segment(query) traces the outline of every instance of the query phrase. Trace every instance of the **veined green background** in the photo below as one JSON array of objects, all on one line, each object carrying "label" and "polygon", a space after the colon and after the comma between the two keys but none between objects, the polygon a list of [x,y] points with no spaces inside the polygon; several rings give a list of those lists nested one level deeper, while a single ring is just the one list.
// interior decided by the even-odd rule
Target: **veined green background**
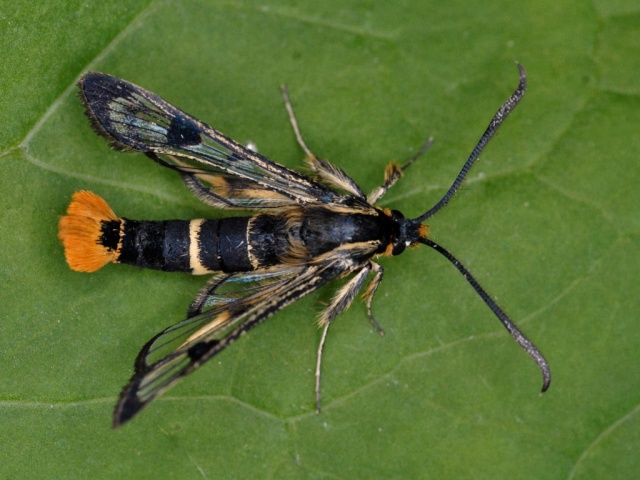
[{"label": "veined green background", "polygon": [[[0,478],[425,478],[620,479],[640,476],[640,303],[639,299],[640,7],[637,1],[437,2],[164,1],[104,2],[15,2],[0,7],[0,157],[1,173],[0,326]],[[192,197],[176,176],[140,155],[113,152],[89,128],[73,85],[84,70],[102,70],[140,84],[241,142],[254,141],[264,155],[289,166],[298,166],[303,156],[290,129],[278,87],[287,83],[306,141],[317,154],[345,168],[367,192],[380,183],[386,162],[406,159],[432,134],[436,143],[381,203],[415,217],[443,195],[498,106],[517,86],[516,60],[528,68],[529,92],[484,154],[460,195],[431,221],[432,237],[458,255],[547,356],[554,374],[551,390],[540,396],[540,373],[451,265],[426,247],[412,250],[397,258],[380,260],[387,272],[373,308],[387,335],[381,339],[371,328],[360,302],[334,322],[325,352],[322,415],[314,414],[313,371],[319,333],[313,318],[332,293],[329,287],[275,316],[154,403],[132,422],[116,432],[110,428],[112,408],[140,347],[157,331],[179,320],[205,279],[111,265],[92,275],[69,271],[56,237],[56,225],[75,189],[90,189],[105,197],[119,214],[138,220],[219,216]]]}]

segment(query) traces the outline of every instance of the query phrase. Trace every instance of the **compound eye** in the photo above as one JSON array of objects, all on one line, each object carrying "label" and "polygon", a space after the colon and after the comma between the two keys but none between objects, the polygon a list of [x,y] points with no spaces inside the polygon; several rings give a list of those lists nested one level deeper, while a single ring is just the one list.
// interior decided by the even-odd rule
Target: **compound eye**
[{"label": "compound eye", "polygon": [[393,257],[394,256],[401,254],[406,248],[406,242],[402,241],[400,241],[393,244],[392,253]]}]

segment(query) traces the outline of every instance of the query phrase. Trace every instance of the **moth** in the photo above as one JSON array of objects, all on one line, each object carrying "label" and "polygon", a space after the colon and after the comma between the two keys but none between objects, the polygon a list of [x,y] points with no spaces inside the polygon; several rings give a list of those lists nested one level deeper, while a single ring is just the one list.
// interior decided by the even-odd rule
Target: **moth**
[{"label": "moth", "polygon": [[371,324],[382,333],[372,314],[372,301],[383,277],[383,268],[375,261],[378,256],[397,256],[410,246],[425,245],[445,256],[460,272],[520,346],[533,358],[543,374],[543,392],[549,387],[551,378],[548,362],[462,264],[449,251],[429,238],[428,226],[423,223],[446,205],[458,190],[478,156],[525,93],[527,79],[524,68],[519,65],[519,82],[517,88],[498,110],[449,189],[435,205],[417,218],[406,218],[401,212],[374,206],[430,144],[431,139],[403,167],[393,162],[385,168],[383,184],[367,195],[343,170],[313,154],[303,140],[285,86],[281,89],[296,139],[306,156],[306,163],[315,175],[314,179],[274,162],[235,141],[141,87],[104,73],[88,73],[79,80],[80,95],[94,130],[118,150],[141,152],[161,165],[176,171],[190,190],[205,203],[217,209],[252,210],[254,215],[215,219],[139,221],[118,217],[101,197],[87,191],[77,191],[59,225],[59,237],[65,249],[65,257],[71,269],[90,273],[111,262],[162,270],[212,275],[187,310],[186,319],[156,334],[143,347],[135,361],[134,375],[121,393],[115,409],[113,424],[116,428],[132,418],[157,397],[276,312],[334,280],[347,278],[317,320],[322,329],[318,350],[315,375],[316,409],[320,410],[320,376],[322,353],[329,327],[334,318],[347,308],[370,279],[362,295]]}]

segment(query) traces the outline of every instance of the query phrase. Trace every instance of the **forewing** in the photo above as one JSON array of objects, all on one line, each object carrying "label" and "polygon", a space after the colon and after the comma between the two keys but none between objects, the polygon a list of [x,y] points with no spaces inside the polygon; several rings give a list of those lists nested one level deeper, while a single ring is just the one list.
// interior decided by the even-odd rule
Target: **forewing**
[{"label": "forewing", "polygon": [[136,373],[144,372],[163,359],[178,351],[186,350],[201,342],[219,341],[227,336],[243,319],[244,313],[264,300],[264,296],[286,284],[303,270],[302,266],[276,266],[263,270],[230,274],[220,273],[213,276],[201,290],[189,309],[186,319],[164,330],[150,340],[139,352],[135,366]]},{"label": "forewing", "polygon": [[[155,398],[236,340],[242,335],[284,307],[314,291],[321,286],[341,275],[352,271],[373,254],[378,246],[377,242],[365,242],[340,247],[312,261],[308,266],[279,266],[261,271],[228,275],[222,274],[213,277],[196,300],[191,310],[193,315],[176,325],[165,330],[149,341],[141,351],[136,362],[136,371],[129,384],[123,389],[114,414],[114,426],[118,426],[130,419]],[[227,292],[223,289],[233,284],[240,287]]]},{"label": "forewing", "polygon": [[[202,169],[196,174],[194,169],[189,169],[189,173],[182,171],[182,178],[186,186],[203,202],[216,208],[231,209],[277,209],[294,206],[296,202],[290,198],[262,185],[246,179],[226,174],[214,174]],[[166,165],[164,161],[158,159],[161,164]]]},{"label": "forewing", "polygon": [[146,153],[153,158],[188,175],[194,175],[201,179],[222,174],[242,179],[248,182],[242,189],[232,188],[230,208],[238,208],[233,203],[234,198],[243,199],[247,196],[246,192],[259,190],[271,192],[272,200],[277,200],[278,206],[297,204],[344,203],[345,197],[325,186],[295,171],[278,164],[245,147],[170,104],[158,96],[138,86],[106,74],[94,72],[84,75],[79,82],[80,92],[85,105],[87,114],[97,132],[109,139],[112,147],[123,150],[135,150]]}]

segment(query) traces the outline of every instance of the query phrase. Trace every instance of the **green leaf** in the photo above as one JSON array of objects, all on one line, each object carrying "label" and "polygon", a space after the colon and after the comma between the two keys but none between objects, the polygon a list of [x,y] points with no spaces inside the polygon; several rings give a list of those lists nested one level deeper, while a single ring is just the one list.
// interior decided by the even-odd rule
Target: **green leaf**
[{"label": "green leaf", "polygon": [[[253,2],[55,2],[43,5],[20,0],[1,8],[0,127],[2,209],[0,214],[2,335],[0,477],[5,478],[617,478],[636,478],[640,470],[640,376],[635,374],[640,346],[637,280],[640,269],[640,175],[637,163],[640,150],[640,7],[630,0],[579,2],[545,0],[525,5],[514,2]],[[159,168],[141,155],[113,152],[89,129],[73,85],[83,71],[102,70],[144,86],[238,140],[256,142],[262,154],[290,166],[299,166],[302,154],[291,131],[277,87],[286,82],[306,141],[313,151],[346,169],[367,192],[380,183],[386,162],[407,159],[432,134],[436,143],[380,204],[415,217],[434,204],[446,190],[496,109],[517,84],[516,59],[528,69],[529,92],[486,151],[458,197],[431,221],[432,237],[455,253],[548,357],[554,376],[550,391],[540,396],[540,373],[450,264],[425,247],[383,260],[386,276],[374,303],[376,317],[387,332],[381,339],[370,326],[360,303],[336,320],[330,332],[323,365],[323,413],[314,413],[313,374],[319,334],[313,318],[333,292],[330,287],[278,314],[158,400],[122,430],[110,430],[111,412],[121,387],[127,382],[137,350],[157,331],[180,320],[204,279],[111,265],[92,275],[69,271],[56,237],[57,223],[75,189],[91,189],[108,199],[117,213],[139,220],[219,216],[191,196],[172,172]]]}]

